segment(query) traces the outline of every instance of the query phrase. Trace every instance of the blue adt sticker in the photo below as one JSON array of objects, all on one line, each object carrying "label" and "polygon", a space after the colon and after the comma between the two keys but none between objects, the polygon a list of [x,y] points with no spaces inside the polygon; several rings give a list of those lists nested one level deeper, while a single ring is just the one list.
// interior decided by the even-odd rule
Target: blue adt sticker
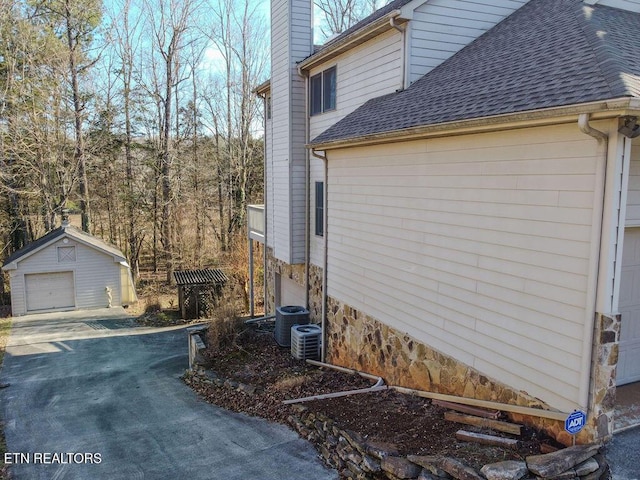
[{"label": "blue adt sticker", "polygon": [[569,415],[565,421],[565,430],[569,433],[573,435],[578,433],[585,426],[586,420],[586,414],[581,411],[575,411]]}]

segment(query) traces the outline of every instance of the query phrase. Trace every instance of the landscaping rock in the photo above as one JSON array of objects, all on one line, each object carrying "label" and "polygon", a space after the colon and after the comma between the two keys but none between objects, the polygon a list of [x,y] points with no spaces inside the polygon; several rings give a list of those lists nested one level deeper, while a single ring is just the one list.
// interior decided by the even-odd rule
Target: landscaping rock
[{"label": "landscaping rock", "polygon": [[388,456],[398,456],[399,452],[397,448],[393,445],[380,442],[370,441],[366,443],[366,453],[372,456],[381,460]]},{"label": "landscaping rock", "polygon": [[543,478],[553,478],[571,469],[577,465],[594,456],[599,451],[600,445],[582,445],[570,447],[559,451],[543,455],[530,456],[526,458],[527,468],[536,475]]},{"label": "landscaping rock", "polygon": [[600,464],[593,458],[591,458],[576,466],[575,469],[576,476],[581,477],[592,473],[598,470]]},{"label": "landscaping rock", "polygon": [[422,469],[417,465],[402,457],[387,456],[382,459],[381,465],[381,469],[386,472],[390,473],[400,479],[415,479],[420,474]]},{"label": "landscaping rock", "polygon": [[410,455],[406,458],[415,464],[419,465],[430,474],[437,477],[442,478],[450,478],[451,476],[445,471],[438,467],[438,465],[441,460],[441,458],[437,456],[424,456]]},{"label": "landscaping rock", "polygon": [[458,480],[484,480],[474,469],[451,457],[442,457],[438,465],[443,470],[448,473],[454,478]]},{"label": "landscaping rock", "polygon": [[528,469],[525,462],[515,461],[506,461],[486,465],[481,469],[481,473],[489,480],[518,480],[527,475]]}]

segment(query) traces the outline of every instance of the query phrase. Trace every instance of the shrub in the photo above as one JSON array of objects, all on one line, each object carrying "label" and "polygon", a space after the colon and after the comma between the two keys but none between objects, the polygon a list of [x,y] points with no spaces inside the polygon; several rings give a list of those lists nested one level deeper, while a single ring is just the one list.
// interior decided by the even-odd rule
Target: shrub
[{"label": "shrub", "polygon": [[237,307],[232,303],[225,303],[218,306],[214,309],[207,333],[207,349],[210,354],[236,344],[238,338],[244,330],[244,320],[239,316]]}]

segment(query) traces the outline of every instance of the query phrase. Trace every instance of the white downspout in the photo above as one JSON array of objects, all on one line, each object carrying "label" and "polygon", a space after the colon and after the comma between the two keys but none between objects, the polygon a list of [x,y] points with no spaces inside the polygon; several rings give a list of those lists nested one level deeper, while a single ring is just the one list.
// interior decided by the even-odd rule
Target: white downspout
[{"label": "white downspout", "polygon": [[[597,312],[597,303],[600,268],[600,258],[602,253],[603,231],[605,207],[608,160],[609,135],[592,127],[589,123],[589,114],[580,114],[578,118],[578,127],[583,133],[592,137],[598,141],[598,145],[603,147],[603,156],[600,175],[601,181],[596,187],[596,196],[600,198],[599,206],[599,212],[594,212],[593,221],[598,223],[591,240],[593,244],[591,255],[595,255],[595,262],[590,272],[593,276],[593,281],[590,287],[591,294],[587,304],[589,309],[585,321],[595,322],[595,316]],[[579,385],[581,407],[589,409],[591,386],[591,362],[593,346],[592,346],[594,330],[593,326],[586,332],[586,337],[583,341],[582,352],[582,372]]]},{"label": "white downspout", "polygon": [[402,27],[396,23],[396,17],[390,17],[390,25],[395,29],[401,33],[401,55],[400,57],[402,62],[401,75],[400,90],[404,90],[406,87],[405,83],[406,81],[406,71],[407,67],[406,54],[406,26]]},{"label": "white downspout", "polygon": [[324,167],[324,177],[323,220],[323,277],[322,281],[321,320],[322,337],[321,350],[321,361],[326,362],[326,344],[327,302],[327,286],[328,244],[328,164],[326,155],[319,155],[314,149],[310,149],[313,156],[322,160]]}]

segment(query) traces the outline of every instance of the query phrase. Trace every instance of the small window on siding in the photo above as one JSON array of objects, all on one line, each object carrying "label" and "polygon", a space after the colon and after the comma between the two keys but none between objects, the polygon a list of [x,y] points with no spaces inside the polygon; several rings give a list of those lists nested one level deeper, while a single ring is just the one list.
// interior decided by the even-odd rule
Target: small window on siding
[{"label": "small window on siding", "polygon": [[58,247],[57,251],[58,255],[58,262],[61,263],[76,262],[76,253],[75,246],[64,246],[62,247]]},{"label": "small window on siding", "polygon": [[319,236],[324,236],[324,182],[316,182],[315,185],[315,234]]},{"label": "small window on siding", "polygon": [[324,71],[311,77],[310,80],[310,114],[313,115],[336,109],[337,83],[337,72],[336,67],[332,67]]}]

